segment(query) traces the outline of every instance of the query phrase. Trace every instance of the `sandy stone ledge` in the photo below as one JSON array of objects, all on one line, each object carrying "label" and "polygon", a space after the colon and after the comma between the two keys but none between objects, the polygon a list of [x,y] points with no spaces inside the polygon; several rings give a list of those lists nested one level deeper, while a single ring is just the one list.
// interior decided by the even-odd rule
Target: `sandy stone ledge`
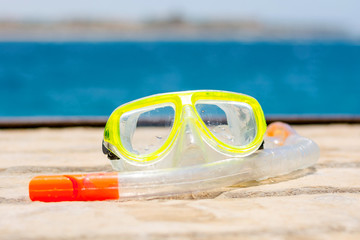
[{"label": "sandy stone ledge", "polygon": [[204,193],[182,196],[172,199],[159,199],[135,201],[78,202],[44,203],[30,201],[28,197],[28,184],[31,178],[37,175],[105,171],[111,171],[110,164],[101,151],[102,128],[82,128],[10,130],[0,130],[0,239],[226,239],[360,239],[360,125],[336,125],[308,125],[294,127],[299,133],[314,140],[320,146],[321,154],[320,160],[315,167],[284,176],[259,182],[251,182],[244,185],[218,189]]}]

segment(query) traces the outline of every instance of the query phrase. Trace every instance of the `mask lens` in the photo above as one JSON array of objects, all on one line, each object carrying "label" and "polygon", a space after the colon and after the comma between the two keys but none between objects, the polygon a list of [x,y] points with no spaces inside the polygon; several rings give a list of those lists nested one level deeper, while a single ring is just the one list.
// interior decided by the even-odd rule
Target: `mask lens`
[{"label": "mask lens", "polygon": [[257,131],[257,126],[253,111],[250,105],[245,103],[230,101],[213,101],[204,100],[196,102],[195,106],[197,111],[205,124],[210,131],[217,139],[226,144],[238,147],[244,146],[250,143],[255,139]]},{"label": "mask lens", "polygon": [[149,154],[159,149],[166,141],[172,129],[175,115],[174,105],[170,104],[160,104],[131,111],[122,115],[120,119],[120,138],[122,143],[126,150],[134,154],[140,155]]}]

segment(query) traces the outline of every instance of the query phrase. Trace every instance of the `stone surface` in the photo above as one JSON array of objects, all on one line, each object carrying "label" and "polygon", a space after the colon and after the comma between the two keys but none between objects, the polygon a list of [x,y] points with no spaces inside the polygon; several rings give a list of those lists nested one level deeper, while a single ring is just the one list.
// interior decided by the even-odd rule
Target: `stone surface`
[{"label": "stone surface", "polygon": [[261,182],[251,182],[241,186],[218,189],[209,192],[179,197],[175,199],[159,199],[136,201],[72,202],[49,203],[31,202],[28,197],[28,183],[32,177],[42,174],[54,174],[105,171],[111,171],[110,164],[101,151],[102,129],[91,128],[40,129],[18,130],[0,130],[0,239],[181,239],[313,239],[360,239],[360,125],[314,125],[312,126],[297,126],[296,130],[301,134],[314,140],[320,146],[321,156],[317,165],[312,168]]}]

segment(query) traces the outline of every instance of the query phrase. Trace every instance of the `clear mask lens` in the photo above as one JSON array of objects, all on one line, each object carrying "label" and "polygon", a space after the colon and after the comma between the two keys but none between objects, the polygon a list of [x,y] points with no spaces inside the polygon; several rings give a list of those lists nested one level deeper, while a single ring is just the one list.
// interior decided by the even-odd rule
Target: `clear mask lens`
[{"label": "clear mask lens", "polygon": [[165,104],[161,104],[148,107],[142,108],[123,114],[120,119],[120,137],[122,144],[126,149],[128,151],[134,154],[143,155],[152,153],[160,148],[166,141],[172,129],[175,116],[174,106],[170,103]]},{"label": "clear mask lens", "polygon": [[251,143],[255,139],[257,131],[257,126],[254,114],[251,106],[245,103],[226,101],[200,100],[195,105],[198,113],[210,132],[221,142],[237,147],[241,147]]}]

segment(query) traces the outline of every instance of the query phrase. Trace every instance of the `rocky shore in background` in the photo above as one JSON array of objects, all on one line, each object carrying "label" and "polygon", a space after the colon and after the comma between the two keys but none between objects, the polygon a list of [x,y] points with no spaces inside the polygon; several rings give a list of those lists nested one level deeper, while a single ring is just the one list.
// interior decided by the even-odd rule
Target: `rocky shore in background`
[{"label": "rocky shore in background", "polygon": [[217,41],[262,41],[291,40],[356,40],[346,32],[331,26],[313,25],[301,25],[273,24],[260,22],[252,20],[235,21],[190,21],[177,16],[166,19],[156,19],[137,22],[121,21],[72,20],[62,21],[22,21],[0,20],[0,41],[128,41],[147,40],[151,41],[162,40],[166,41],[179,40],[200,41],[204,40]]}]

